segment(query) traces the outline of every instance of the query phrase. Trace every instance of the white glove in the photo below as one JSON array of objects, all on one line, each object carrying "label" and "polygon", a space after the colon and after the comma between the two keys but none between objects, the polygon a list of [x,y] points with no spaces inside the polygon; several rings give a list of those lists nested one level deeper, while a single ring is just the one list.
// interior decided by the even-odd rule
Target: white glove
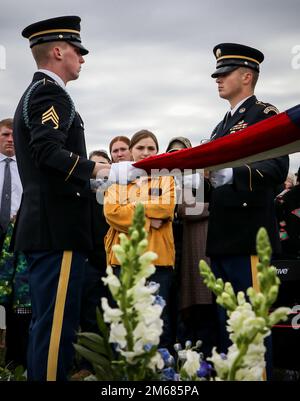
[{"label": "white glove", "polygon": [[105,191],[112,183],[107,180],[101,179],[102,178],[99,178],[95,179],[90,179],[90,187],[93,192],[101,191]]},{"label": "white glove", "polygon": [[217,188],[223,185],[227,184],[231,184],[233,181],[233,169],[231,168],[225,168],[217,171],[212,172],[210,175],[210,179],[211,183],[214,188]]},{"label": "white glove", "polygon": [[195,174],[184,175],[183,178],[183,183],[185,188],[192,188],[197,189],[200,187],[201,183],[201,178],[199,173],[193,173]]},{"label": "white glove", "polygon": [[134,163],[132,162],[126,161],[122,161],[118,163],[113,163],[111,166],[110,173],[108,179],[109,183],[118,183],[124,185],[125,185],[139,177],[147,175],[147,174],[144,170],[136,168],[132,165]]}]

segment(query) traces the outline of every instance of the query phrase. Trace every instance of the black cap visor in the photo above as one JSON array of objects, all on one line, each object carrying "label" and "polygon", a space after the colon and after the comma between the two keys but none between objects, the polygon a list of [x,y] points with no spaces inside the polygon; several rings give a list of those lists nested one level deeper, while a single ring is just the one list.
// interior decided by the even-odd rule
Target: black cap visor
[{"label": "black cap visor", "polygon": [[71,41],[65,40],[75,47],[77,47],[79,49],[82,56],[86,55],[90,52],[80,43],[82,42],[76,41]]},{"label": "black cap visor", "polygon": [[216,69],[216,71],[210,76],[213,78],[217,78],[218,76],[227,74],[239,68],[241,66],[233,65],[228,65]]}]

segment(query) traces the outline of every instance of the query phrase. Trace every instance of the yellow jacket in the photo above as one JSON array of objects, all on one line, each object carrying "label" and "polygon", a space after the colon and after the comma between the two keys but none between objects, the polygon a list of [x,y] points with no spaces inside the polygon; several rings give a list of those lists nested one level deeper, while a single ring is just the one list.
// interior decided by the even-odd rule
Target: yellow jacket
[{"label": "yellow jacket", "polygon": [[[113,184],[108,190],[105,195],[104,204],[104,215],[110,227],[105,237],[105,246],[107,258],[107,263],[111,265],[118,265],[119,263],[112,251],[112,246],[119,243],[119,234],[123,233],[127,234],[133,218],[135,204],[140,202],[144,204],[146,221],[145,228],[148,233],[148,249],[157,253],[158,257],[154,262],[156,266],[174,266],[175,260],[175,252],[172,226],[175,204],[175,189],[173,177],[166,176],[153,178],[145,177],[134,181],[126,185]],[[151,218],[161,219],[165,221],[159,229],[156,229],[151,226]]]}]

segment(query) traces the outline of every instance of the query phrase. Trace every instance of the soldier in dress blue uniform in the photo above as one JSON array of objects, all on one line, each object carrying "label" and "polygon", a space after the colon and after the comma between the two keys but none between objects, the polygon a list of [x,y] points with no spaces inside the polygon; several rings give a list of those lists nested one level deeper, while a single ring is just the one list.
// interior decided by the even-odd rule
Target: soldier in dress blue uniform
[{"label": "soldier in dress blue uniform", "polygon": [[29,40],[33,55],[38,67],[32,81],[19,102],[14,119],[14,136],[17,160],[24,191],[14,233],[13,244],[15,250],[24,251],[30,271],[29,278],[32,302],[32,320],[30,330],[28,356],[28,380],[66,380],[74,355],[73,344],[79,320],[82,282],[87,252],[94,249],[92,230],[92,219],[89,180],[99,173],[107,175],[110,167],[87,159],[83,123],[66,88],[67,82],[78,78],[85,56],[88,52],[82,44],[80,36],[80,18],[76,16],[66,16],[49,19],[32,24],[23,30],[22,35]]},{"label": "soldier in dress blue uniform", "polygon": [[[210,179],[212,186],[207,244],[207,253],[210,257],[213,270],[217,276],[231,282],[235,291],[245,290],[254,283],[252,279],[256,274],[250,268],[255,266],[256,244],[256,235],[259,228],[263,226],[267,229],[272,245],[273,253],[277,254],[280,250],[280,244],[274,208],[274,202],[276,187],[284,182],[288,173],[289,163],[288,156],[277,158],[245,165],[237,168],[226,168],[212,173]],[[244,45],[232,43],[222,43],[214,47],[213,51],[217,61],[216,70],[212,75],[216,80],[220,97],[229,101],[230,107],[223,120],[217,125],[212,134],[211,140],[233,133],[272,116],[278,113],[277,108],[270,104],[258,101],[254,94],[254,90],[259,74],[259,67],[265,56],[258,50]],[[229,344],[229,340],[225,330],[225,314],[220,312],[222,332],[220,350],[225,352]]]}]

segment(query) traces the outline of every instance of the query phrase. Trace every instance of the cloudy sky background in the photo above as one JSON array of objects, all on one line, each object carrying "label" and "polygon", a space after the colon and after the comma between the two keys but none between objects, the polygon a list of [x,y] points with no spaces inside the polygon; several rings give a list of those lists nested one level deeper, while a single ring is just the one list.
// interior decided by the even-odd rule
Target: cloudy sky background
[{"label": "cloudy sky background", "polygon": [[[282,111],[299,103],[300,65],[299,0],[286,0],[282,2],[271,0],[233,0],[225,2],[218,0],[81,0],[44,2],[33,0],[22,1],[16,0],[1,0],[0,11],[0,45],[6,48],[6,70],[0,70],[0,118],[12,116],[19,99],[32,77],[35,67],[27,41],[20,35],[24,27],[39,20],[64,15],[79,15],[82,19],[82,41],[90,51],[83,66],[79,80],[68,83],[68,89],[85,123],[87,147],[89,151],[98,148],[107,148],[112,137],[118,135],[130,135],[141,129],[149,129],[157,135],[160,145],[160,151],[164,151],[170,138],[179,135],[189,137],[194,145],[198,145],[201,140],[209,137],[214,127],[228,109],[228,103],[218,97],[215,81],[209,76],[216,66],[212,50],[215,45],[222,42],[232,42],[243,43],[260,49],[265,55],[256,92],[258,99],[275,105]],[[298,152],[292,156],[291,170],[295,172],[300,164],[300,157]]]}]

